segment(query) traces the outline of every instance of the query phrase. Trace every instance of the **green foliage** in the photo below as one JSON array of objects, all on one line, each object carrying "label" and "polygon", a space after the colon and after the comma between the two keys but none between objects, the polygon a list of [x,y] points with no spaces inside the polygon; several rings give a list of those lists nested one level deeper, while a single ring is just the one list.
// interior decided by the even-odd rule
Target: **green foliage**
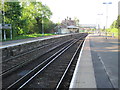
[{"label": "green foliage", "polygon": [[22,10],[22,8],[20,6],[19,2],[5,2],[4,5],[5,5],[4,10],[5,15],[4,18],[4,22],[7,24],[12,24],[13,36],[17,36],[19,33],[18,34],[20,26],[21,22],[20,24],[21,21],[20,18]]},{"label": "green foliage", "polygon": [[117,20],[115,20],[110,27],[111,28],[117,28]]},{"label": "green foliage", "polygon": [[97,29],[94,28],[92,29],[91,30],[91,31],[95,31]]},{"label": "green foliage", "polygon": [[107,32],[110,32],[115,34],[115,36],[120,36],[120,32],[119,34],[120,30],[120,14],[117,19],[118,20],[115,20],[112,24],[108,30],[107,28]]},{"label": "green foliage", "polygon": [[[52,13],[48,6],[44,5],[40,2],[31,2],[28,0],[24,0],[24,3],[23,0],[18,0],[21,2],[5,2],[4,5],[4,13],[5,11],[4,22],[7,24],[12,24],[13,36],[14,37],[18,36],[19,35],[24,35],[36,33],[42,33],[42,29],[44,29],[44,32],[50,33],[56,25],[56,24],[53,23],[50,19],[50,18],[52,14]],[[9,38],[9,33],[6,29],[7,34],[7,38]],[[0,2],[0,6],[1,8],[1,4]]]},{"label": "green foliage", "polygon": [[[51,15],[52,15],[52,13],[49,8],[45,5],[41,5],[43,4],[40,2],[30,2],[27,6],[23,1],[22,5],[24,8],[23,9],[22,18],[20,19],[25,20],[27,21],[25,21],[26,23],[26,27],[24,27],[25,29],[24,30],[24,34],[29,33],[42,33],[42,23],[44,26],[44,28],[48,28],[46,27],[45,27],[47,23],[47,22],[51,21],[49,20]],[[26,31],[27,30],[29,31]]]},{"label": "green foliage", "polygon": [[0,2],[0,11],[2,11],[2,6],[3,8],[2,3],[2,2]]},{"label": "green foliage", "polygon": [[58,25],[56,24],[55,24],[51,21],[50,20],[48,21],[44,24],[44,28],[46,33],[50,33],[54,31],[54,28]]},{"label": "green foliage", "polygon": [[107,32],[118,32],[118,29],[116,28],[109,29],[111,28],[107,29]]},{"label": "green foliage", "polygon": [[119,30],[116,28],[111,28],[113,29],[110,28],[106,30],[108,31],[107,32],[111,33],[110,34],[114,33],[115,36],[119,36],[119,32],[118,34]]},{"label": "green foliage", "polygon": [[120,31],[120,14],[117,19],[117,27]]},{"label": "green foliage", "polygon": [[[44,36],[41,34],[29,34],[25,35],[21,35],[14,37],[13,36],[13,40],[25,39],[30,38],[40,37]],[[45,36],[49,36],[54,35],[56,34],[47,33],[45,34],[44,35]],[[12,40],[9,38],[7,38],[7,41]],[[4,41],[4,40],[3,39],[3,41]]]}]

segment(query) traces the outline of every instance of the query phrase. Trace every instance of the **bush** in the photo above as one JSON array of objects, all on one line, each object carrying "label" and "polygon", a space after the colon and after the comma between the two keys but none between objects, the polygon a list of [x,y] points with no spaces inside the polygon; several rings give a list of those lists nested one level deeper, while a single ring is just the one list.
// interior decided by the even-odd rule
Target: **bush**
[{"label": "bush", "polygon": [[112,28],[110,29],[111,28],[107,29],[107,32],[114,33],[115,36],[119,36],[118,33],[119,35],[118,31],[120,31],[116,28]]}]

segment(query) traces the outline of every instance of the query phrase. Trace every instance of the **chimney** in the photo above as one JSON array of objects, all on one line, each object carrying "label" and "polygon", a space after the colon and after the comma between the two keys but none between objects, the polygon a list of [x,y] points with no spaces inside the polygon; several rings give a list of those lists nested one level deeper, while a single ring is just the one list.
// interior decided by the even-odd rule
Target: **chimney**
[{"label": "chimney", "polygon": [[67,19],[68,21],[68,17],[67,15]]}]

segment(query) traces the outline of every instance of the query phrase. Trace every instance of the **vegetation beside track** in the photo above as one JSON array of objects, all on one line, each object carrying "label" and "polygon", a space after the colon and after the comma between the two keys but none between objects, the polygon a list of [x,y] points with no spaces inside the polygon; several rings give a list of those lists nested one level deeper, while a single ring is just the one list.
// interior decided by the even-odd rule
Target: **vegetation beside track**
[{"label": "vegetation beside track", "polygon": [[113,32],[115,37],[116,37],[120,36],[118,32],[119,30],[116,28],[110,28],[106,30],[108,31],[106,32],[110,33],[107,35],[111,34],[112,36]]},{"label": "vegetation beside track", "polygon": [[[43,35],[42,34],[38,34],[34,33],[36,34],[32,34],[20,35],[15,37],[14,36],[12,40],[17,40],[30,38],[40,37],[47,36],[55,35],[57,34],[47,33]],[[5,40],[2,41],[10,41],[12,39],[8,38]]]}]

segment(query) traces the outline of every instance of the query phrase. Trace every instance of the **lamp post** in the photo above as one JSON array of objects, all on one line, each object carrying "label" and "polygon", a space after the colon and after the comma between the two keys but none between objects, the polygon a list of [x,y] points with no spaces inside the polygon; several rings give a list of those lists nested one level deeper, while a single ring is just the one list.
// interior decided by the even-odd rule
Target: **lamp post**
[{"label": "lamp post", "polygon": [[[98,30],[100,34],[99,35],[101,34],[100,29],[100,21],[98,17],[99,22],[98,23]],[[102,16],[104,14],[100,13],[102,14],[98,14],[96,15]]]},{"label": "lamp post", "polygon": [[43,17],[44,17],[42,13],[42,36],[44,36],[44,24]]},{"label": "lamp post", "polygon": [[108,15],[108,5],[113,3],[111,2],[103,2],[103,4],[106,4],[106,28],[105,26],[106,32],[106,40],[107,38],[107,27]]},{"label": "lamp post", "polygon": [[[5,23],[4,22],[4,14],[5,16],[4,9],[4,0],[2,0],[2,28]],[[6,33],[4,29],[4,40],[6,40]]]},{"label": "lamp post", "polygon": [[[43,9],[42,14],[42,36],[44,36],[44,20],[45,14],[44,16],[45,12]],[[44,4],[42,7],[45,8]]]}]

